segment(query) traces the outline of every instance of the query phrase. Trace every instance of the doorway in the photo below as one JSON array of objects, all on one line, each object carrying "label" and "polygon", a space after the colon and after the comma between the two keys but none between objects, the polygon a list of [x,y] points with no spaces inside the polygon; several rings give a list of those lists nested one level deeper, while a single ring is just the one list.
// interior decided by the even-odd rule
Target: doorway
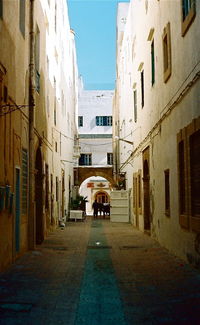
[{"label": "doorway", "polygon": [[105,192],[97,192],[95,196],[95,200],[96,199],[98,203],[102,203],[102,204],[104,203],[108,203],[109,201],[109,197],[107,193]]},{"label": "doorway", "polygon": [[149,163],[149,147],[147,147],[143,152],[143,193],[144,211],[144,230],[146,231],[150,231],[150,190],[150,182]]},{"label": "doorway", "polygon": [[15,194],[16,192],[15,199],[15,251],[16,253],[19,252],[20,248],[20,170],[21,169],[17,168],[15,170]]},{"label": "doorway", "polygon": [[42,158],[41,149],[38,147],[36,154],[35,169],[36,169],[35,180],[35,203],[36,223],[36,244],[40,244],[43,242],[44,238],[44,230],[43,211],[43,185],[42,166]]},{"label": "doorway", "polygon": [[135,217],[135,225],[138,229],[139,225],[139,221],[138,200],[138,184],[137,173],[134,173],[133,178],[133,210]]}]

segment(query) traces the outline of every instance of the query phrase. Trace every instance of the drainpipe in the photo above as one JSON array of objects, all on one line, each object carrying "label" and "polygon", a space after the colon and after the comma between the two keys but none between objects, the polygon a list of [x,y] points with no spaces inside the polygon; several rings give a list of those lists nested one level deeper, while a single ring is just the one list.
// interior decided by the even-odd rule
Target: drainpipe
[{"label": "drainpipe", "polygon": [[35,249],[35,221],[34,200],[34,192],[35,176],[34,169],[35,171],[34,156],[34,120],[35,98],[35,69],[34,46],[34,0],[30,0],[30,41],[29,48],[30,52],[29,65],[29,208],[28,231],[28,241],[29,249],[31,250]]}]

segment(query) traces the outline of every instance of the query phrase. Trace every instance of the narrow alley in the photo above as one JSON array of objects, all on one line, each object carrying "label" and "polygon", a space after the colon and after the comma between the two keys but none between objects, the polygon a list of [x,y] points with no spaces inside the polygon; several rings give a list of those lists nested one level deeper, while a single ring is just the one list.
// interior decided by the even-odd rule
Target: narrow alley
[{"label": "narrow alley", "polygon": [[199,272],[181,260],[172,255],[149,236],[135,229],[131,224],[119,223],[113,223],[108,220],[92,220],[88,216],[84,222],[68,222],[65,228],[59,228],[50,234],[36,250],[28,252],[22,257],[7,271],[0,276],[0,325],[17,324],[29,325],[40,324],[56,325],[61,324],[71,325],[152,324],[199,324],[200,282]]}]

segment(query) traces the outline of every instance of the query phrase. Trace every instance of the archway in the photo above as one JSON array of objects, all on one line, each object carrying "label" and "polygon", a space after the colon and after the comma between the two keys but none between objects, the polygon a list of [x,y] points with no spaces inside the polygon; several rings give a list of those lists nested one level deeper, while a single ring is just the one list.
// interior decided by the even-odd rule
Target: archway
[{"label": "archway", "polygon": [[36,244],[40,244],[43,242],[44,238],[44,230],[43,211],[43,185],[42,166],[42,156],[40,147],[38,147],[36,154],[35,167],[36,171],[35,178],[35,203],[36,223]]},{"label": "archway", "polygon": [[102,204],[111,202],[110,201],[110,194],[112,187],[108,179],[98,176],[92,176],[83,181],[80,187],[79,192],[80,195],[87,198],[86,209],[86,214],[88,215],[92,215],[93,213],[92,205],[96,198],[98,203],[102,203]]},{"label": "archway", "polygon": [[104,178],[108,180],[112,187],[114,187],[116,186],[116,182],[114,181],[113,174],[113,168],[111,167],[91,167],[87,166],[80,167],[74,168],[74,173],[75,185],[79,185],[79,186],[87,179],[94,176],[95,177],[100,177]]},{"label": "archway", "polygon": [[96,199],[98,203],[109,203],[110,199],[110,197],[107,192],[103,191],[100,191],[96,193],[95,196],[95,201]]}]

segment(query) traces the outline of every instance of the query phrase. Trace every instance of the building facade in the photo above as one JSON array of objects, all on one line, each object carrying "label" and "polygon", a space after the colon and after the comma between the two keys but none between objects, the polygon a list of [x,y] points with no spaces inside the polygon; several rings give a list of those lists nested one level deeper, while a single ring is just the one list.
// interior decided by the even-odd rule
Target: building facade
[{"label": "building facade", "polygon": [[85,90],[80,86],[79,93],[78,123],[78,128],[81,150],[81,155],[79,161],[79,166],[91,166],[95,167],[112,166],[112,105],[113,91],[105,90]]},{"label": "building facade", "polygon": [[[130,2],[122,38],[117,40],[117,78],[113,109],[114,136],[119,138],[118,150],[114,149],[114,161],[118,167],[117,172],[125,175],[127,189],[130,189],[130,198],[131,202],[130,217],[131,222],[141,230],[150,234],[164,246],[179,256],[194,264],[199,265],[200,261],[200,239],[199,234],[200,228],[200,201],[199,197],[200,189],[200,180],[199,176],[200,164],[199,139],[200,129],[200,103],[199,99],[200,89],[200,50],[199,46],[200,10],[200,1],[156,1],[143,1],[135,0]],[[119,4],[118,11],[118,18],[122,13],[122,9]],[[118,19],[118,28],[120,29],[121,20]],[[129,140],[129,144],[122,140]]]},{"label": "building facade", "polygon": [[0,247],[0,271],[5,268],[28,249],[34,249],[35,245],[41,243],[49,231],[58,225],[60,221],[64,219],[68,212],[68,206],[73,180],[74,147],[77,141],[77,72],[76,55],[73,32],[70,28],[66,1],[62,0],[58,2],[54,0],[6,1],[1,0],[0,5],[0,94],[1,106],[0,113],[1,135],[0,139],[1,163],[0,173],[1,197],[0,222],[1,226]]},{"label": "building facade", "polygon": [[[92,209],[92,203],[97,198],[100,203],[105,203],[109,201],[110,186],[108,185],[111,180],[113,175],[113,163],[112,140],[112,109],[113,91],[109,90],[84,90],[82,79],[80,77],[79,84],[78,127],[79,136],[80,154],[79,162],[77,170],[77,176],[79,180],[80,190],[81,195],[88,197],[87,212],[91,213]],[[95,184],[102,184],[102,188],[100,188]],[[99,193],[98,198],[96,196],[97,191]],[[81,185],[84,180],[85,182]],[[100,202],[105,200],[105,202]]]}]

